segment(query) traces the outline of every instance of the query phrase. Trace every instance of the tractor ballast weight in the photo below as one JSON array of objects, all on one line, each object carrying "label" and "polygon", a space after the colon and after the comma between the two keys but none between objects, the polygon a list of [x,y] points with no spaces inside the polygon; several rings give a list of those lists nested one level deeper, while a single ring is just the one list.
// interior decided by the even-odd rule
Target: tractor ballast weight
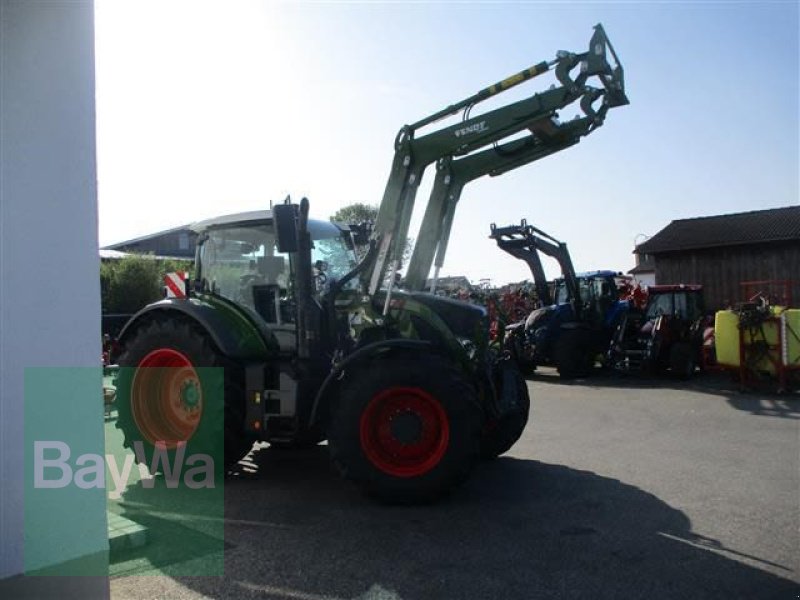
[{"label": "tractor ballast weight", "polygon": [[[353,245],[357,233],[342,225],[309,219],[309,200],[276,205],[271,210],[218,217],[191,226],[199,236],[193,280],[188,299],[160,301],[145,308],[128,323],[120,339],[117,423],[129,448],[141,442],[149,456],[162,441],[173,454],[184,440],[187,453],[209,453],[227,470],[232,470],[257,439],[275,446],[304,446],[328,439],[331,459],[344,476],[383,500],[412,502],[437,498],[465,479],[476,458],[502,455],[521,437],[529,415],[529,391],[515,364],[490,345],[486,309],[411,289],[394,291],[394,275],[383,290],[387,260],[395,264],[401,248],[393,242],[406,236],[416,188],[425,166],[436,161],[464,184],[478,172],[493,175],[559,150],[600,125],[608,108],[626,103],[621,68],[601,26],[596,27],[588,53],[560,53],[554,61],[541,63],[401,130],[389,179],[365,256],[358,262]],[[561,86],[458,124],[416,138],[416,131],[554,67]],[[212,395],[198,375],[199,367],[220,367],[224,372],[224,389]],[[453,205],[444,212],[426,215],[422,228],[449,235]],[[579,100],[586,116],[563,126],[555,120],[556,110]],[[415,255],[422,272],[436,250],[429,245]],[[206,446],[211,438],[224,439],[224,452]],[[526,129],[532,133],[523,140],[502,139]],[[591,88],[586,83],[597,76],[603,88]],[[495,149],[469,153],[496,142]]]}]

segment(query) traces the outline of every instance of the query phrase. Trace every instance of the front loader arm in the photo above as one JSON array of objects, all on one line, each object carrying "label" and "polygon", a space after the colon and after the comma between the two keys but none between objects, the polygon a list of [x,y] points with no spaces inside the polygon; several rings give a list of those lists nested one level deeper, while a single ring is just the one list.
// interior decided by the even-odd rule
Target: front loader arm
[{"label": "front loader arm", "polygon": [[582,302],[577,278],[566,243],[559,241],[548,234],[530,225],[523,219],[520,225],[498,227],[493,223],[490,227],[490,238],[494,239],[500,249],[527,263],[534,277],[534,282],[540,299],[546,306],[552,302],[539,255],[541,253],[554,258],[559,264],[575,314],[576,319],[580,318],[580,312],[582,308]]},{"label": "front loader arm", "polygon": [[[582,108],[590,107],[586,117],[594,119],[594,126],[600,125],[608,107],[626,104],[621,66],[602,28],[598,25],[592,38],[589,51],[581,54],[560,52],[554,61],[539,63],[411,125],[401,128],[395,142],[395,155],[373,232],[378,248],[374,261],[361,279],[363,289],[373,296],[382,284],[389,262],[395,268],[401,255],[408,230],[418,185],[427,166],[445,157],[462,156],[527,129],[535,132],[537,125],[552,122],[558,111],[580,99]],[[417,130],[462,110],[467,114],[474,105],[553,68],[560,84],[547,91],[419,137],[415,135]],[[603,91],[585,84],[590,77],[597,77],[604,87]],[[604,106],[598,111],[591,111],[591,103],[602,94]],[[573,77],[572,72],[578,67],[578,75]],[[614,59],[614,66],[609,61],[609,55]]]},{"label": "front loader arm", "polygon": [[436,177],[412,256],[406,274],[404,288],[418,292],[424,288],[431,265],[435,264],[434,281],[430,291],[434,291],[439,272],[443,265],[456,208],[464,186],[469,182],[485,175],[494,177],[550,155],[576,144],[601,122],[593,115],[576,119],[564,125],[550,119],[539,121],[531,127],[531,134],[522,139],[518,139],[460,158],[446,157],[438,161]]}]

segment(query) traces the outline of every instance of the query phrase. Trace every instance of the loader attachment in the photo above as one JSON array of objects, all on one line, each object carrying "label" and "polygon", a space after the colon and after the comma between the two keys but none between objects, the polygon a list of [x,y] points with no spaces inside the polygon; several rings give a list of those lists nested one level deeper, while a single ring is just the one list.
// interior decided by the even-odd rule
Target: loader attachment
[{"label": "loader attachment", "polygon": [[[401,129],[395,140],[395,154],[373,232],[377,248],[375,259],[361,277],[362,291],[375,296],[390,267],[389,287],[393,284],[408,232],[418,186],[428,165],[447,159],[454,165],[456,157],[464,161],[461,180],[452,185],[454,177],[442,177],[442,185],[450,186],[449,200],[443,209],[442,189],[435,190],[431,197],[441,204],[426,213],[421,239],[426,244],[421,254],[416,252],[411,273],[411,289],[420,289],[432,262],[432,253],[438,253],[437,266],[441,266],[454,210],[462,184],[484,174],[495,176],[571,146],[603,124],[608,108],[629,104],[625,94],[622,66],[602,27],[598,23],[591,38],[588,51],[582,53],[558,52],[554,60],[540,62]],[[558,85],[526,98],[472,117],[469,112],[476,104],[534,78],[554,68]],[[558,112],[577,102],[585,116],[566,126],[558,122]],[[465,114],[462,121],[419,136],[416,131],[461,111]],[[512,137],[527,131],[532,133],[523,150]],[[518,150],[522,154],[517,161],[502,155],[504,149]],[[474,155],[476,159],[471,169],[467,167]],[[589,85],[597,79],[603,87]],[[432,243],[436,236],[444,243]]]},{"label": "loader attachment", "polygon": [[612,108],[629,104],[629,100],[625,93],[623,68],[614,49],[601,24],[597,24],[595,28],[595,32],[590,42],[589,62],[597,63],[599,67],[599,77],[605,89],[608,107]]}]

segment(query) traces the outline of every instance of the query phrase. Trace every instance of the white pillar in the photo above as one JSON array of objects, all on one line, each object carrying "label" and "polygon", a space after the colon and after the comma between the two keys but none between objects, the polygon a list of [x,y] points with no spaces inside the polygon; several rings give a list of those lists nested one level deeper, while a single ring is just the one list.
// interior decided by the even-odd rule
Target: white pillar
[{"label": "white pillar", "polygon": [[[0,580],[23,571],[23,441],[24,437],[23,382],[25,367],[46,366],[93,367],[99,370],[101,349],[95,150],[94,17],[92,0],[33,2],[23,0],[0,0],[0,541]],[[64,402],[62,409],[77,417],[83,434],[102,443],[103,423],[101,402]],[[98,512],[96,502],[75,518],[93,524],[93,531],[105,530],[105,507]],[[52,550],[53,561],[68,561],[85,552],[85,544],[79,552],[71,546]],[[90,542],[99,553],[107,548],[107,535]],[[54,423],[64,417],[58,410],[51,415]]]}]

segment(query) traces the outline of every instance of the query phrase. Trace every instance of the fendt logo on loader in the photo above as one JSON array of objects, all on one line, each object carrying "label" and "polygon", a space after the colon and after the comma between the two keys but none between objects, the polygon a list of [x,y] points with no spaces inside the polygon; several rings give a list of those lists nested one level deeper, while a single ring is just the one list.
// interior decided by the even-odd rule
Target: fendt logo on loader
[{"label": "fendt logo on loader", "polygon": [[481,122],[465,127],[459,129],[455,131],[455,136],[459,137],[470,134],[479,133],[489,130],[485,121],[481,121]]}]

